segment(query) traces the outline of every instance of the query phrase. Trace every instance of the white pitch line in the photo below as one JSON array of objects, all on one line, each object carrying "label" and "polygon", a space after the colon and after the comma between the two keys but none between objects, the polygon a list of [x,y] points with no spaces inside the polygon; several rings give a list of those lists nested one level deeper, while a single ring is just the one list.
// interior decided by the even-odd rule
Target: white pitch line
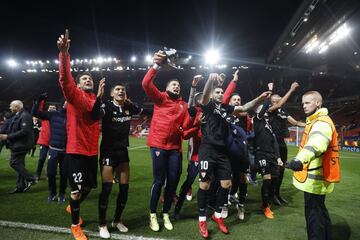
[{"label": "white pitch line", "polygon": [[131,150],[145,148],[149,146],[145,145],[142,145],[140,146],[131,147],[127,150]]},{"label": "white pitch line", "polygon": [[[0,226],[6,227],[17,228],[42,231],[48,232],[63,233],[70,234],[70,229],[68,228],[59,227],[44,225],[32,224],[28,223],[16,222],[6,221],[0,220]],[[140,236],[123,234],[117,234],[111,233],[111,239],[128,240],[164,240],[166,239],[156,238],[152,238]],[[100,237],[98,232],[89,231],[87,230],[83,230],[86,234],[88,236],[96,237]]]}]

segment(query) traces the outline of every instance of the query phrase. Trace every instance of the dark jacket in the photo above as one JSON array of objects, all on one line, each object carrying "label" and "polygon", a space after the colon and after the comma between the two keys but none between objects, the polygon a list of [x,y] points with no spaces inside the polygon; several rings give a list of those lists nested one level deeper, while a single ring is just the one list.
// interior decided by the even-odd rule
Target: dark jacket
[{"label": "dark jacket", "polygon": [[16,153],[21,152],[26,152],[30,150],[33,146],[34,140],[33,124],[32,117],[27,111],[23,110],[22,111],[17,113],[13,118],[13,120],[10,125],[9,127],[8,136],[7,140],[8,140],[11,151]]},{"label": "dark jacket", "polygon": [[50,112],[48,111],[39,111],[39,106],[41,105],[36,100],[33,106],[32,111],[33,116],[37,117],[43,120],[48,120],[50,123],[50,148],[55,148],[53,149],[58,150],[65,151],[67,138],[66,127],[66,110],[62,108],[61,110],[57,111]]}]

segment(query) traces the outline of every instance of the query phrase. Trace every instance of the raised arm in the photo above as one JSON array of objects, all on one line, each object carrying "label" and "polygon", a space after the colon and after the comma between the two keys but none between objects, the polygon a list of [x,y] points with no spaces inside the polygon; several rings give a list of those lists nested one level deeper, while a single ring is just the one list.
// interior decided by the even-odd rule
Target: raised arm
[{"label": "raised arm", "polygon": [[188,101],[187,103],[189,107],[193,106],[195,104],[194,101],[196,91],[196,87],[197,87],[199,81],[203,79],[202,75],[195,75],[193,78],[191,87]]},{"label": "raised arm", "polygon": [[265,99],[270,97],[271,93],[271,91],[267,91],[263,93],[256,98],[249,102],[241,106],[235,106],[234,110],[234,114],[240,113],[241,112],[245,112],[249,111],[249,110],[254,108],[260,104]]},{"label": "raised arm", "polygon": [[206,105],[207,105],[210,100],[210,96],[213,89],[213,86],[215,82],[216,82],[218,78],[218,74],[216,73],[211,73],[204,87],[202,101],[201,99],[201,104],[205,106]]},{"label": "raised arm", "polygon": [[41,119],[50,120],[51,117],[50,112],[44,111],[43,110],[45,102],[45,101],[47,98],[47,93],[42,93],[42,94],[38,96],[36,100],[35,100],[32,108],[31,113],[33,116]]},{"label": "raised arm", "polygon": [[156,53],[155,52],[153,59],[154,63],[153,67],[149,69],[149,70],[144,77],[142,83],[143,88],[148,97],[154,102],[160,102],[163,100],[164,96],[160,91],[154,84],[153,81],[155,78],[157,74],[157,72],[160,68],[161,64],[166,60],[166,55],[160,51]]},{"label": "raised arm", "polygon": [[294,126],[303,127],[307,126],[306,125],[304,122],[298,121],[293,118],[294,117],[288,116],[287,118],[288,122]]},{"label": "raised arm", "polygon": [[102,108],[103,103],[102,98],[104,94],[105,82],[105,78],[102,78],[100,81],[98,88],[97,97],[95,102],[92,108],[91,113],[91,117],[94,121],[98,120],[103,117],[104,117],[105,113],[105,111],[103,107]]},{"label": "raised arm", "polygon": [[230,100],[231,94],[235,91],[238,79],[238,77],[239,69],[237,69],[233,75],[233,78],[228,85],[224,93],[223,102],[224,104],[228,104]]},{"label": "raised arm", "polygon": [[70,61],[70,56],[68,51],[70,46],[69,32],[67,28],[64,35],[62,35],[58,38],[57,45],[60,52],[59,53],[59,80],[61,88],[65,98],[68,102],[72,103],[74,98],[77,94],[76,95],[77,88],[76,83],[73,77],[72,76],[70,69],[71,68]]},{"label": "raised arm", "polygon": [[269,109],[269,112],[272,112],[279,108],[281,108],[287,101],[290,96],[299,86],[300,85],[296,82],[293,82],[291,85],[290,89],[288,91],[277,103],[272,105]]}]

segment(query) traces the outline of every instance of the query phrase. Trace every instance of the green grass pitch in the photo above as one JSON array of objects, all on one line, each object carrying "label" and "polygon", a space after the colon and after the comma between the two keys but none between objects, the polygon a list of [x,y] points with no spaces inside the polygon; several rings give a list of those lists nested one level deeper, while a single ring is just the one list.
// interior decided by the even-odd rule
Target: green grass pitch
[{"label": "green grass pitch", "polygon": [[[265,219],[260,210],[260,186],[256,187],[249,185],[245,220],[240,222],[236,217],[236,210],[234,206],[230,207],[229,217],[225,221],[230,230],[230,235],[223,235],[212,221],[208,221],[208,227],[210,231],[211,239],[286,239],[301,240],[306,239],[303,199],[303,193],[294,188],[291,183],[291,173],[287,170],[282,189],[282,195],[291,202],[288,206],[280,207],[272,207],[276,217],[273,221]],[[152,181],[152,169],[149,150],[145,145],[145,139],[139,139],[131,138],[130,149],[131,169],[129,199],[123,214],[124,223],[128,226],[130,235],[158,238],[173,239],[201,239],[197,227],[197,210],[196,197],[190,202],[186,201],[182,213],[184,219],[174,223],[174,231],[168,231],[163,228],[157,233],[151,231],[148,226],[149,198],[150,188]],[[4,149],[0,156],[0,221],[20,222],[63,227],[70,227],[70,216],[65,213],[66,205],[47,204],[47,183],[44,178],[27,193],[10,195],[6,193],[15,188],[15,172],[9,167],[8,160],[9,152]],[[336,185],[333,193],[327,196],[326,202],[333,224],[334,239],[360,239],[360,154],[341,151],[340,155],[341,159],[342,181]],[[18,228],[2,227],[0,229],[0,239],[73,239],[69,234],[52,233]],[[81,206],[81,216],[85,222],[85,229],[97,232],[97,205],[99,193],[101,189],[100,177],[98,177],[98,188],[93,191]],[[109,224],[113,215],[118,188],[115,184],[110,198],[107,217]],[[39,153],[38,149],[34,158],[27,156],[26,163],[28,169],[34,174]],[[183,172],[179,186],[185,177],[187,164],[186,153],[184,151]],[[295,155],[296,147],[289,146],[289,159]],[[195,194],[198,187],[197,181],[193,187]],[[159,204],[157,212],[161,212],[161,204]]]}]

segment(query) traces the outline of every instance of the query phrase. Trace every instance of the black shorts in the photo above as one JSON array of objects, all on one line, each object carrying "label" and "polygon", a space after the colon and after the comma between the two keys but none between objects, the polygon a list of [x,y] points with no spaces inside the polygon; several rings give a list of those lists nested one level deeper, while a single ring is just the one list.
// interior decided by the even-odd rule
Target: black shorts
[{"label": "black shorts", "polygon": [[261,152],[257,152],[255,156],[255,164],[258,172],[263,176],[269,174],[271,174],[272,177],[278,177],[280,173],[279,168],[279,164],[278,166],[277,160],[274,154],[265,153]]},{"label": "black shorts", "polygon": [[73,193],[78,192],[85,188],[97,188],[97,156],[89,156],[74,154],[67,154],[65,158],[69,167],[68,172],[69,183],[71,187],[71,192]]},{"label": "black shorts", "polygon": [[223,180],[231,180],[232,176],[231,166],[230,161],[226,153],[225,147],[220,147],[208,144],[201,144],[199,150],[199,156],[200,164],[199,173],[200,179],[204,182],[209,180],[211,181],[218,180],[216,181]]},{"label": "black shorts", "polygon": [[131,161],[129,160],[128,149],[126,148],[121,148],[115,151],[107,152],[105,151],[101,152],[99,162],[100,162],[100,166],[110,166],[114,168],[116,168],[119,164]]}]

